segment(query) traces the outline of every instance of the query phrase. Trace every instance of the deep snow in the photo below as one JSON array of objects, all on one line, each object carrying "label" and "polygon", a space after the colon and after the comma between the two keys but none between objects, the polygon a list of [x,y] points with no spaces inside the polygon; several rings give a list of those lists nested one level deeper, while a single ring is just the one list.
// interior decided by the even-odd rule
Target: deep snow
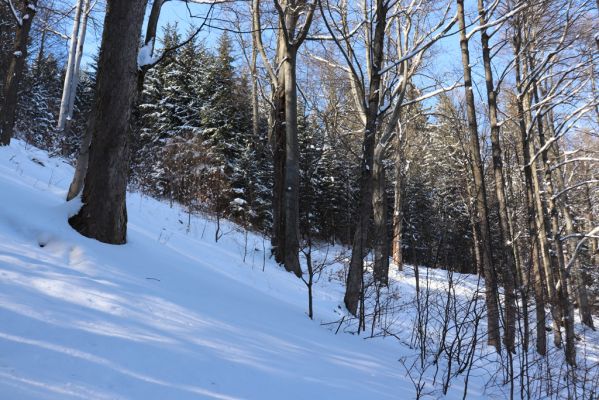
[{"label": "deep snow", "polygon": [[[67,224],[67,217],[78,208],[77,200],[68,205],[63,200],[74,169],[64,161],[14,140],[12,146],[0,150],[0,399],[337,399],[352,400],[413,398],[416,391],[399,359],[418,354],[408,346],[414,310],[406,310],[396,323],[407,330],[398,342],[394,337],[368,339],[350,334],[331,323],[343,317],[341,284],[324,273],[315,288],[315,320],[308,319],[306,285],[270,260],[267,240],[257,235],[247,234],[231,223],[220,224],[224,235],[215,243],[215,223],[200,216],[189,217],[183,210],[135,193],[128,194],[128,244],[121,246],[106,245],[81,236]],[[469,379],[469,398],[487,398],[491,393],[484,388],[490,373],[478,371]],[[414,292],[412,275],[393,274],[403,298],[412,299]],[[462,398],[462,383],[454,381],[447,398]],[[444,283],[443,273],[432,271],[432,286]],[[470,279],[471,291],[476,290],[476,280]],[[493,393],[500,399],[505,394],[500,390]]]}]

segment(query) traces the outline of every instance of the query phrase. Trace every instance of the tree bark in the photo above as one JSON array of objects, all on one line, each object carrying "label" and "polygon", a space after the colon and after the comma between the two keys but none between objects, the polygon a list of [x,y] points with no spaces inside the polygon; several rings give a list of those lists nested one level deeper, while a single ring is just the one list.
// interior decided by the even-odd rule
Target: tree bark
[{"label": "tree bark", "polygon": [[[548,232],[554,246],[553,250],[556,256],[557,262],[556,264],[558,280],[557,293],[566,335],[566,341],[565,352],[567,362],[572,366],[576,366],[576,356],[573,309],[569,297],[569,280],[565,265],[564,253],[560,231],[560,225],[558,211],[556,202],[553,196],[555,192],[554,187],[552,173],[549,163],[548,152],[550,148],[546,148],[545,131],[543,116],[544,110],[542,106],[538,111],[537,120],[537,128],[540,147],[546,149],[541,152],[541,158],[544,174],[544,185],[548,203],[551,228]],[[538,84],[533,79],[533,91],[535,102],[539,104]],[[534,70],[534,65],[530,57],[530,69]]]},{"label": "tree bark", "polygon": [[366,122],[363,135],[360,183],[360,203],[358,211],[358,220],[352,246],[352,251],[345,291],[344,302],[349,312],[357,317],[358,306],[363,290],[362,284],[363,278],[364,259],[368,252],[368,243],[370,220],[372,213],[373,182],[372,175],[376,132],[378,128],[378,115],[380,96],[381,77],[379,72],[382,66],[383,58],[383,51],[388,5],[385,0],[377,0],[374,22],[376,24],[373,39],[371,44],[372,64],[370,70],[368,105],[366,112]]},{"label": "tree bark", "polygon": [[460,31],[460,43],[464,76],[465,93],[472,163],[477,221],[480,228],[480,242],[482,263],[485,282],[485,299],[487,307],[487,322],[488,335],[487,342],[499,352],[501,348],[500,337],[497,281],[493,263],[486,197],[486,189],[484,179],[477,125],[474,96],[473,95],[469,53],[465,27],[464,5],[462,0],[457,0],[458,20]]},{"label": "tree bark", "polygon": [[64,131],[67,121],[71,116],[69,112],[70,97],[73,93],[72,89],[74,82],[75,67],[77,56],[76,54],[78,46],[79,32],[81,21],[81,17],[84,7],[84,0],[78,0],[76,4],[75,14],[70,41],[67,65],[62,95],[57,129],[60,131]]},{"label": "tree bark", "polygon": [[137,73],[137,58],[140,34],[143,21],[146,0],[132,0],[126,1],[108,0],[98,66],[98,81],[94,104],[88,128],[92,134],[88,168],[86,174],[82,200],[83,205],[78,214],[69,219],[70,224],[83,235],[106,243],[121,244],[126,243],[126,226],[127,222],[126,201],[126,191],[128,167],[128,128],[135,92]]},{"label": "tree bark", "polygon": [[[80,68],[83,51],[83,47],[85,39],[89,14],[91,12],[90,5],[90,0],[86,0],[85,9],[82,15],[82,19],[77,42],[77,48],[75,65],[75,69],[73,77],[73,83],[71,87],[71,93],[69,97],[69,103],[67,113],[67,117],[66,128],[69,128],[74,108],[74,103],[76,99],[76,92],[80,74]],[[75,171],[73,179],[69,187],[66,200],[69,201],[79,195],[83,187],[85,174],[87,170],[89,158],[89,148],[91,141],[91,130],[86,130],[82,139],[78,156],[75,167]]]},{"label": "tree bark", "polygon": [[86,35],[88,18],[91,11],[91,0],[85,0],[85,6],[82,14],[77,43],[77,48],[75,62],[75,67],[73,77],[73,82],[71,86],[71,93],[69,97],[69,101],[67,113],[67,122],[66,126],[68,130],[73,115],[78,83],[79,83],[81,62]]},{"label": "tree bark", "polygon": [[[159,20],[163,4],[165,3],[165,0],[155,0],[153,1],[148,21],[144,41],[144,45],[151,45],[151,56],[154,52]],[[144,84],[146,75],[151,66],[144,66],[139,69],[138,75],[136,99],[140,99]]]},{"label": "tree bark", "polygon": [[378,283],[385,286],[388,284],[389,262],[389,244],[387,228],[387,216],[388,206],[386,192],[386,175],[383,163],[383,155],[377,157],[375,154],[373,165],[373,225],[374,231],[373,238],[374,264],[373,268],[374,278]]},{"label": "tree bark", "polygon": [[36,13],[37,0],[24,0],[20,18],[17,22],[13,52],[11,61],[8,68],[4,82],[3,91],[4,96],[0,105],[0,146],[8,146],[13,135],[16,116],[16,110],[19,96],[18,91],[23,76],[27,54],[27,46],[33,19]]},{"label": "tree bark", "polygon": [[[503,169],[503,159],[500,141],[500,129],[498,121],[497,100],[496,91],[494,86],[491,61],[491,54],[489,46],[489,38],[486,28],[480,30],[482,46],[482,55],[485,73],[485,80],[489,112],[494,180],[499,212],[499,236],[502,247],[501,267],[504,287],[504,318],[505,322],[504,333],[504,344],[510,352],[515,353],[516,311],[516,299],[514,290],[515,272],[513,241],[510,233],[508,212]],[[484,0],[478,0],[478,9],[481,27],[484,27],[487,22]]]},{"label": "tree bark", "polygon": [[287,271],[292,272],[299,277],[303,276],[299,260],[299,152],[297,118],[297,93],[296,70],[296,48],[287,45],[286,61],[284,66],[285,72],[285,130],[286,140],[284,189],[285,195],[285,232],[284,265]]},{"label": "tree bark", "polygon": [[402,181],[402,170],[403,156],[401,140],[402,142],[402,136],[398,134],[396,139],[395,162],[395,173],[394,196],[393,219],[392,257],[393,258],[393,262],[400,272],[403,268],[402,241],[403,223],[403,203],[402,192],[403,188]]},{"label": "tree bark", "polygon": [[[548,257],[544,256],[546,248],[541,235],[545,228],[543,221],[538,219],[538,204],[534,189],[535,181],[539,184],[536,175],[536,169],[531,163],[531,150],[530,139],[527,132],[527,125],[530,125],[528,114],[525,108],[528,104],[528,94],[522,91],[521,52],[521,38],[518,29],[514,38],[514,65],[516,85],[518,92],[516,102],[518,111],[519,143],[523,157],[522,163],[525,181],[526,200],[528,215],[528,232],[531,243],[532,251],[531,260],[535,275],[535,302],[537,322],[536,336],[537,342],[537,352],[544,356],[547,350],[546,345],[545,327],[546,323],[544,307],[547,299],[552,312],[554,331],[554,342],[559,345],[561,341],[561,334],[559,326],[559,318],[555,305],[555,285],[551,268],[547,263]],[[534,144],[532,144],[532,154],[534,154]]]}]

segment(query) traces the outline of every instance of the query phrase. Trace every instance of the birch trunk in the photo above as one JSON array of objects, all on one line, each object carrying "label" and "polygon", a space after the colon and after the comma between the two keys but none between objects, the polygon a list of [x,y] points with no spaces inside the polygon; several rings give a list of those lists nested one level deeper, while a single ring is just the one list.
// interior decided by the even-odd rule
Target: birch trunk
[{"label": "birch trunk", "polygon": [[77,56],[76,54],[78,46],[77,45],[79,37],[79,29],[81,22],[81,17],[84,7],[84,0],[78,0],[76,6],[70,42],[66,72],[63,88],[57,130],[61,131],[65,130],[67,121],[71,116],[69,112],[70,97],[73,93],[73,85],[74,81],[75,67]]}]

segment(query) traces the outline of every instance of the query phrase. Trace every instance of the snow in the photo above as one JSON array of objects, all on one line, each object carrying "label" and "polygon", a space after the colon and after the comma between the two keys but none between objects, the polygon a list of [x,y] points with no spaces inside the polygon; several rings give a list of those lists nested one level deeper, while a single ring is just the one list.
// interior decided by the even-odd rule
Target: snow
[{"label": "snow", "polygon": [[137,59],[138,69],[141,69],[146,66],[155,64],[159,57],[154,56],[152,55],[153,51],[153,42],[151,39],[149,42],[140,48]]},{"label": "snow", "polygon": [[[121,246],[106,245],[82,236],[70,228],[66,220],[82,206],[79,198],[65,204],[65,196],[74,169],[63,161],[14,139],[10,147],[0,147],[0,366],[0,397],[8,399],[261,399],[382,399],[415,398],[414,369],[409,367],[419,353],[408,344],[415,320],[413,271],[393,272],[392,284],[403,300],[396,324],[404,329],[398,337],[374,338],[349,334],[353,325],[335,323],[347,314],[342,307],[343,287],[338,278],[341,266],[336,264],[315,283],[315,320],[307,318],[307,297],[305,283],[279,268],[268,256],[268,239],[252,234],[247,235],[235,225],[221,221],[220,232],[226,233],[215,243],[216,224],[207,218],[192,215],[188,226],[186,211],[135,193],[128,193],[128,244]],[[487,346],[480,346],[479,352],[486,355],[486,368],[475,369],[468,385],[469,399],[504,398],[507,388],[485,388],[491,376],[496,374]],[[442,290],[448,282],[446,272],[420,269],[431,288]],[[478,280],[459,274],[462,298],[477,297]],[[462,399],[463,381],[455,380],[445,398]],[[426,387],[433,398],[443,397],[433,386]],[[585,346],[597,345],[597,336],[588,336]],[[428,386],[434,373],[434,367],[423,376]]]}]

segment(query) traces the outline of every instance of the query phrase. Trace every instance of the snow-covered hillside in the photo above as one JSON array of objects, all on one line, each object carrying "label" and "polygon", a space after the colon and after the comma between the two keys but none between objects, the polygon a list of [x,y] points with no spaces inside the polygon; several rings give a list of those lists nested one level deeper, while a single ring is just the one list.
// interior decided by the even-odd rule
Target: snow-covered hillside
[{"label": "snow-covered hillside", "polygon": [[[246,234],[230,223],[221,224],[222,237],[215,243],[216,224],[198,216],[189,217],[182,209],[134,193],[128,196],[128,243],[123,246],[106,245],[79,235],[67,225],[67,218],[79,205],[63,202],[73,171],[71,165],[15,140],[9,148],[0,148],[0,399],[345,399],[392,399],[416,397],[417,378],[411,366],[419,351],[409,347],[415,313],[413,273],[394,274],[394,286],[403,302],[391,323],[406,330],[384,338],[351,335],[347,326],[334,323],[344,316],[341,281],[335,278],[340,266],[334,265],[324,272],[315,288],[315,319],[307,318],[307,294],[305,283],[279,268],[269,257],[268,241],[258,235]],[[502,381],[493,355],[481,344],[476,351],[487,355],[487,367],[471,372],[468,384],[468,398],[505,397],[508,386],[486,387],[490,381]],[[443,395],[432,383],[434,368],[422,374],[426,383],[423,392],[436,398]],[[463,398],[464,380],[458,377],[451,382],[447,398]],[[429,287],[448,283],[443,271],[429,271]],[[468,277],[460,295],[466,298],[476,292],[476,278]],[[598,336],[585,332],[580,342],[591,349],[598,344]]]}]

